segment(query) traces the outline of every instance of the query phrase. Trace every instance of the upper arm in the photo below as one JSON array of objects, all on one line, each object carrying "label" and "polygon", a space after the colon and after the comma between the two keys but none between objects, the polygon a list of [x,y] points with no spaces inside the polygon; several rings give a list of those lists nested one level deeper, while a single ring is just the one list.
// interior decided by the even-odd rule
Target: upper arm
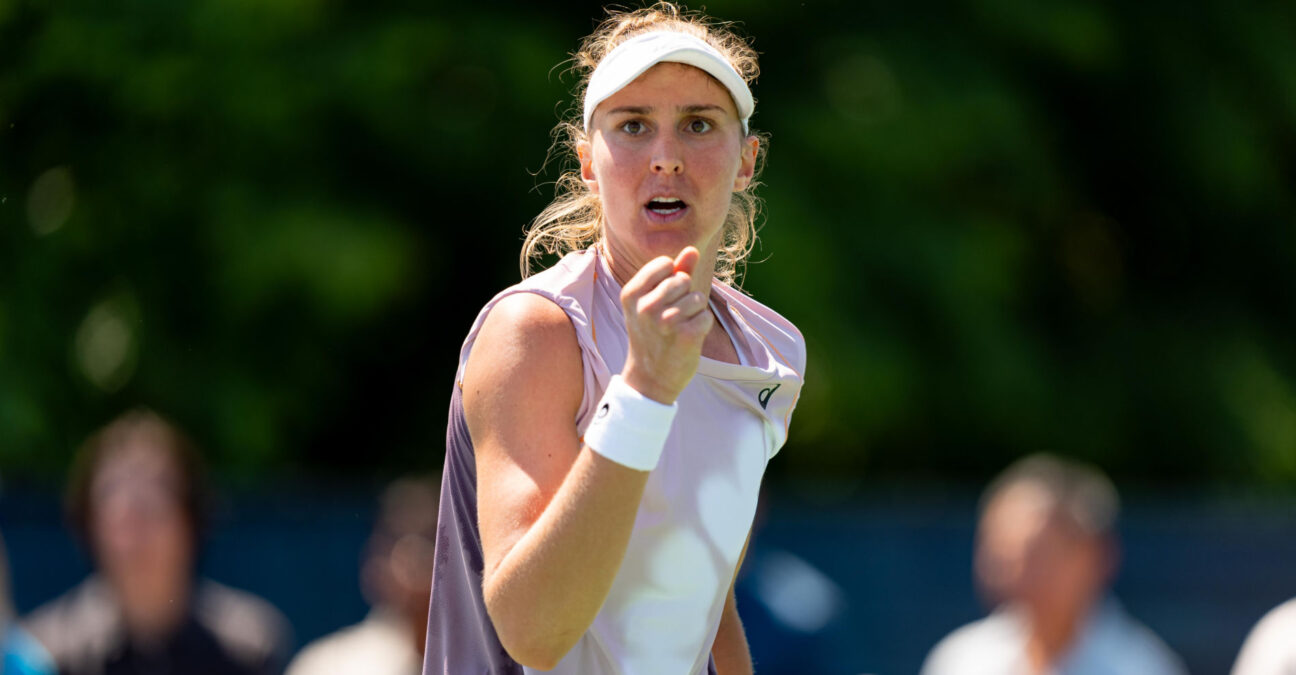
[{"label": "upper arm", "polygon": [[737,621],[739,626],[741,626],[736,606],[736,582],[744,564],[751,536],[750,529],[734,570],[728,590],[725,598],[724,605],[721,616],[721,622],[722,626],[731,621]]},{"label": "upper arm", "polygon": [[534,293],[517,293],[500,300],[491,310],[477,336],[465,366],[462,384],[464,413],[476,456],[478,517],[484,556],[483,576],[488,578],[502,559],[542,513],[565,478],[581,449],[575,422],[584,392],[581,356],[575,330],[565,312],[551,301]]},{"label": "upper arm", "polygon": [[[725,598],[715,639],[711,651],[718,673],[738,673],[749,674],[753,672],[750,650],[737,607],[734,586],[747,549],[747,544],[745,543],[727,593]],[[751,537],[749,531],[748,544]]]}]

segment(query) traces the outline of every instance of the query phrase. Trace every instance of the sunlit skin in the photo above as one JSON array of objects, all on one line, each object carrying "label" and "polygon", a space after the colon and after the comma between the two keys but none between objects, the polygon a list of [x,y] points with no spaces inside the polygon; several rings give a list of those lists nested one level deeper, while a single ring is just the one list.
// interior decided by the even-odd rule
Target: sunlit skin
[{"label": "sunlit skin", "polygon": [[[623,305],[628,294],[636,296],[635,306],[626,305],[627,317],[652,305],[677,305],[662,315],[671,326],[671,342],[701,335],[700,353],[710,358],[736,363],[738,355],[726,334],[705,309],[732,193],[746,188],[752,180],[759,143],[757,137],[744,135],[734,102],[726,89],[707,73],[689,65],[666,62],[654,66],[599,105],[592,116],[589,138],[577,145],[583,179],[601,201],[604,214],[603,246],[614,276],[624,285]],[[632,350],[623,375],[631,386],[655,401],[670,403],[694,373],[696,358],[683,358],[672,348],[658,354],[648,349]],[[648,207],[653,200],[680,200],[675,213],[659,213]],[[636,321],[627,322],[631,343],[651,344],[650,336],[637,334]]]},{"label": "sunlit skin", "polygon": [[[690,284],[692,291],[708,291],[732,193],[746,188],[753,178],[759,141],[755,136],[744,136],[736,108],[727,90],[703,70],[680,63],[659,63],[599,105],[590,122],[589,139],[578,144],[582,178],[601,200],[605,217],[604,246],[613,273],[623,285],[650,260],[659,256],[676,257],[687,246],[695,246],[701,254]],[[662,218],[645,207],[649,201],[662,196],[681,199],[686,206],[676,215]]]}]

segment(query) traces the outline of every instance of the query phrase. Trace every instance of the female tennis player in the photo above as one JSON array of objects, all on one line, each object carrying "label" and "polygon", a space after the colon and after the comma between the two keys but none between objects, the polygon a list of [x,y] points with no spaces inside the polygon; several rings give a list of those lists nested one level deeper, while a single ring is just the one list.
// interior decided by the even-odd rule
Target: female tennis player
[{"label": "female tennis player", "polygon": [[[662,2],[648,9],[613,14],[582,45],[574,60],[581,73],[579,117],[564,127],[580,168],[560,181],[559,197],[533,223],[523,248],[524,281],[500,293],[483,308],[464,344],[452,397],[424,673],[750,673],[753,667],[733,597],[733,580],[745,551],[764,468],[786,439],[787,426],[802,384],[804,342],[794,325],[731,285],[754,239],[755,197],[751,194],[763,144],[748,126],[755,105],[748,84],[758,74],[755,53],[743,40],[707,19]],[[527,277],[530,259],[542,251],[565,253],[555,267]]]}]

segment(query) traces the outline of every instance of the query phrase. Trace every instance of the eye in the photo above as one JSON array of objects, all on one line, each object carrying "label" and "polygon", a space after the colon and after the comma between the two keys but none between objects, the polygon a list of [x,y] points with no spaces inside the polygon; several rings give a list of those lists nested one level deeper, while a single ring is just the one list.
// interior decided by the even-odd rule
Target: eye
[{"label": "eye", "polygon": [[712,126],[709,121],[701,118],[695,118],[688,123],[687,127],[690,132],[701,134],[711,130]]},{"label": "eye", "polygon": [[630,135],[639,135],[645,131],[645,126],[641,121],[632,119],[624,122],[621,126],[621,130]]}]

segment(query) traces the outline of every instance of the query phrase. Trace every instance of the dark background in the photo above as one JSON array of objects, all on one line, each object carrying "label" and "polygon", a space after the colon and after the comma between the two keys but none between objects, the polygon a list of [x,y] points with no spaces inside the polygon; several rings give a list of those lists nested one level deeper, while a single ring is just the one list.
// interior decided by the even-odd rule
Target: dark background
[{"label": "dark background", "polygon": [[[788,444],[769,468],[772,503],[809,504],[790,525],[773,509],[768,540],[834,570],[851,603],[900,611],[881,588],[938,587],[963,598],[908,631],[916,646],[977,615],[968,576],[971,512],[978,487],[1015,457],[1042,449],[1091,460],[1110,472],[1148,527],[1134,529],[1121,595],[1163,597],[1130,607],[1169,638],[1177,621],[1220,628],[1219,654],[1188,663],[1202,672],[1222,672],[1251,621],[1296,591],[1289,541],[1296,474],[1296,5],[1286,2],[1118,2],[1003,0],[895,3],[768,2],[709,2],[710,14],[740,21],[763,57],[753,126],[773,135],[763,189],[767,222],[744,288],[800,325],[809,345],[808,379]],[[207,563],[273,598],[273,584],[250,573],[281,539],[330,541],[330,564],[354,566],[375,489],[390,477],[440,468],[447,401],[459,345],[474,314],[493,293],[516,280],[522,227],[549,201],[560,161],[544,168],[550,130],[576,82],[559,65],[600,15],[599,5],[226,0],[89,2],[0,1],[0,475],[6,487],[0,506],[22,610],[71,583],[78,570],[38,564],[76,550],[58,531],[57,493],[73,451],[89,433],[128,407],[146,404],[179,422],[201,443],[230,504]],[[926,648],[858,637],[846,670],[908,672]],[[835,514],[821,537],[854,542],[837,563],[806,536],[821,512]],[[933,566],[885,565],[886,551],[925,542]],[[261,540],[246,529],[251,506],[283,516]],[[285,606],[303,638],[325,631],[300,608]],[[1244,575],[1250,590],[1211,595],[1232,574]],[[1237,549],[1268,565],[1257,571],[1228,565]],[[935,510],[936,529],[902,525]],[[1174,644],[1186,658],[1202,647],[1191,638]],[[342,493],[352,511],[320,509]]]}]

